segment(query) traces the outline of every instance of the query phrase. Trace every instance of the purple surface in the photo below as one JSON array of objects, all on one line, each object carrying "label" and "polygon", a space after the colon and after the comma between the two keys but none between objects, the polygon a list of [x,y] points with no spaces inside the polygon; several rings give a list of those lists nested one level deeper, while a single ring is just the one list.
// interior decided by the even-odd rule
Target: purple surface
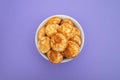
[{"label": "purple surface", "polygon": [[[120,35],[119,37],[120,31],[120,0],[0,0],[0,80],[120,80]],[[64,14],[72,17],[76,19],[82,26],[84,30],[85,34],[85,44],[83,49],[81,53],[77,58],[70,62],[62,64],[56,65],[51,64],[40,55],[37,50],[34,42],[35,32],[39,24],[46,18],[55,14]]]}]

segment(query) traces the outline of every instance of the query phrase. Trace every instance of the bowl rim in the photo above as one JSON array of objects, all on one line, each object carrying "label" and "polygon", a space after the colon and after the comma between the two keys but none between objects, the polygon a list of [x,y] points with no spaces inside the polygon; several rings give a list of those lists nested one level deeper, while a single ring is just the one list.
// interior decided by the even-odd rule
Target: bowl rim
[{"label": "bowl rim", "polygon": [[[41,27],[46,24],[46,23],[50,18],[54,17],[58,17],[63,18],[61,19],[67,18],[71,19],[75,25],[78,25],[76,27],[80,30],[81,34],[82,43],[80,49],[79,54],[80,54],[83,48],[85,40],[85,37],[83,29],[80,23],[72,17],[67,15],[53,15],[51,16],[50,16],[43,20],[39,25],[36,30],[35,35],[35,44],[38,51],[40,55],[44,58],[49,61],[47,57],[45,56],[47,55],[45,55],[41,52],[40,51],[38,48],[38,43],[37,39],[38,41],[37,36],[38,32]],[[75,58],[70,58],[72,59],[66,59],[61,62],[62,63],[68,62],[74,59]]]}]

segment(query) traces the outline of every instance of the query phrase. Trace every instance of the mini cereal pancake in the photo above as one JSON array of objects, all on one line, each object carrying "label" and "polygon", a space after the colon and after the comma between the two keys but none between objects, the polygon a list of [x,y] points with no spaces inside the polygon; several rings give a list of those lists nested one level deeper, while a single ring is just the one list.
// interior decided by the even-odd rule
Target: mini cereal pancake
[{"label": "mini cereal pancake", "polygon": [[75,34],[79,36],[81,35],[81,34],[80,30],[76,27],[74,27],[75,29]]},{"label": "mini cereal pancake", "polygon": [[37,35],[38,39],[38,41],[41,37],[45,36],[45,27],[44,26],[40,28],[38,32],[38,37]]},{"label": "mini cereal pancake", "polygon": [[43,53],[45,53],[49,51],[50,49],[50,41],[49,37],[41,37],[39,41],[38,40],[38,44],[39,50]]},{"label": "mini cereal pancake", "polygon": [[70,40],[75,42],[80,46],[82,42],[81,38],[77,35],[75,35],[75,36],[70,39]]},{"label": "mini cereal pancake", "polygon": [[61,53],[59,52],[55,52],[57,51],[49,50],[51,51],[47,52],[47,56],[50,62],[54,63],[52,64],[57,64],[61,62],[63,59],[63,57]]},{"label": "mini cereal pancake", "polygon": [[63,23],[65,24],[60,24],[62,25],[58,28],[58,32],[59,32],[65,35],[67,39],[69,39],[73,37],[75,33],[74,27],[71,25],[67,23]]},{"label": "mini cereal pancake", "polygon": [[49,19],[47,23],[48,24],[60,24],[61,20],[61,18],[59,17],[53,17]]},{"label": "mini cereal pancake", "polygon": [[53,50],[61,52],[62,51],[64,51],[67,45],[67,41],[66,37],[62,34],[61,33],[57,33],[57,34],[51,37],[51,46]]},{"label": "mini cereal pancake", "polygon": [[63,19],[63,21],[62,19],[61,24],[66,23],[73,25],[74,25],[72,21],[73,20],[71,20],[67,18]]},{"label": "mini cereal pancake", "polygon": [[79,53],[80,49],[78,44],[72,41],[68,41],[68,45],[64,52],[62,53],[64,57],[68,58],[72,58],[76,57]]},{"label": "mini cereal pancake", "polygon": [[57,33],[57,30],[59,26],[58,24],[48,24],[46,27],[45,31],[48,37],[49,36],[50,37],[56,33]]}]

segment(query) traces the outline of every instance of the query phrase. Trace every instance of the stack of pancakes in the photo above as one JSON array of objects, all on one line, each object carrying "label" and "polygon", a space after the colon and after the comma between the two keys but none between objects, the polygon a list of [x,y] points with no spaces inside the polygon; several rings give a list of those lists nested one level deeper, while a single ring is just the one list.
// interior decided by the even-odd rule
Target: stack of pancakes
[{"label": "stack of pancakes", "polygon": [[47,21],[45,25],[40,28],[37,35],[38,41],[38,46],[41,53],[46,55],[48,57],[49,61],[53,63],[53,64],[57,64],[62,62],[64,59],[68,58],[68,59],[76,57],[79,54],[82,41],[81,38],[81,33],[80,31],[75,25],[72,21],[73,20],[67,19],[69,18],[62,19],[59,17],[53,17],[51,18]]}]

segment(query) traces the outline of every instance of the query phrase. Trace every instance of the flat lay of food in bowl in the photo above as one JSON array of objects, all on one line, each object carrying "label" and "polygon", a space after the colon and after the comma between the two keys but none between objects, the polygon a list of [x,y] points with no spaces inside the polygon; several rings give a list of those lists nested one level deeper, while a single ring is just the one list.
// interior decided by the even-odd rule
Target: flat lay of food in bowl
[{"label": "flat lay of food in bowl", "polygon": [[70,61],[75,58],[79,55],[83,47],[84,43],[84,34],[83,30],[81,26],[76,20],[69,16],[63,15],[53,15],[55,16],[51,16],[44,20],[39,26],[36,32],[35,39],[36,46],[40,54],[47,60],[54,64],[58,64]]}]

